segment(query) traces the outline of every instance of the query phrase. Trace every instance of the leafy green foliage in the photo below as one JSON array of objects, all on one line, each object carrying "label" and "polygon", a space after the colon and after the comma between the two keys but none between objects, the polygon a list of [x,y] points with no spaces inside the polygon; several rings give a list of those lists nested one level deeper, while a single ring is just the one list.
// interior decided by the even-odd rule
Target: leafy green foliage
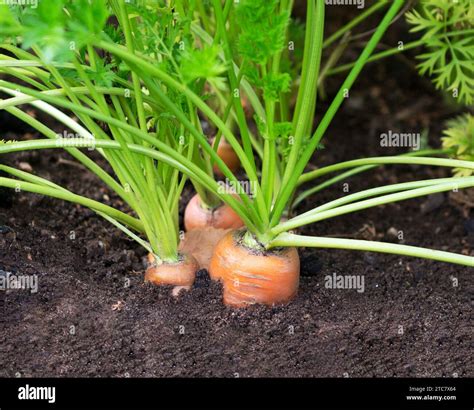
[{"label": "leafy green foliage", "polygon": [[[471,114],[465,114],[447,122],[447,128],[444,132],[445,137],[442,138],[443,148],[448,149],[452,149],[454,153],[453,155],[456,159],[470,161],[474,161],[474,116]],[[473,171],[468,169],[455,169],[454,171],[456,176],[469,176],[473,174]]]},{"label": "leafy green foliage", "polygon": [[290,89],[292,79],[288,73],[270,73],[263,78],[263,83],[264,95],[267,100],[278,100],[280,93],[284,93],[289,91]]},{"label": "leafy green foliage", "polygon": [[285,46],[287,27],[289,23],[289,14],[285,12],[278,12],[279,0],[241,0],[236,9],[236,22],[240,29],[238,44],[238,51],[244,60],[254,64],[247,66],[244,72],[246,76],[253,85],[263,90],[265,98],[272,100],[278,100],[280,93],[289,91],[291,80],[289,73],[267,73],[264,67],[270,59],[283,50]]},{"label": "leafy green foliage", "polygon": [[[111,87],[114,85],[115,71],[116,66],[113,64],[107,64],[102,60],[98,59],[96,62],[96,70],[88,70],[88,77],[96,86]],[[74,82],[80,82],[80,78],[76,70],[70,69],[58,69],[59,73],[65,78]]]},{"label": "leafy green foliage", "polygon": [[2,41],[9,37],[18,33],[20,28],[15,18],[13,13],[7,5],[0,5],[0,40]]},{"label": "leafy green foliage", "polygon": [[474,8],[472,0],[421,0],[420,10],[414,10],[407,13],[407,20],[413,27],[411,32],[422,32],[427,52],[417,57],[422,61],[418,66],[421,74],[427,74],[433,77],[434,84],[437,88],[451,91],[455,97],[459,98],[460,102],[468,105],[474,103],[474,34],[454,34],[459,31],[474,29]]},{"label": "leafy green foliage", "polygon": [[220,59],[219,56],[220,49],[216,46],[210,46],[202,49],[195,48],[184,52],[181,61],[181,73],[186,83],[190,83],[198,79],[206,79],[211,82],[220,89],[224,89],[224,80],[221,76],[227,69]]},{"label": "leafy green foliage", "polygon": [[[214,86],[221,89],[225,88],[221,75],[227,68],[218,56],[221,50],[216,46],[197,48],[191,29],[192,20],[188,16],[177,13],[174,7],[163,0],[150,0],[133,2],[127,5],[129,17],[133,22],[134,29],[137,34],[137,40],[141,44],[140,52],[155,60],[160,68],[179,81],[185,83],[196,93],[201,94],[205,81],[209,81]],[[188,111],[182,94],[167,90],[174,100],[179,101],[183,111]],[[118,38],[121,34],[113,31],[109,34],[117,43],[121,42]],[[194,5],[190,3],[189,8],[194,9]]]},{"label": "leafy green foliage", "polygon": [[288,92],[291,86],[292,78],[288,73],[268,73],[263,76],[260,73],[257,67],[253,66],[248,66],[244,71],[246,77],[254,86],[263,89],[264,97],[269,100],[278,100],[280,93]]},{"label": "leafy green foliage", "polygon": [[78,43],[80,47],[90,42],[90,37],[101,33],[109,16],[107,5],[105,0],[73,0],[68,7],[68,12],[73,18],[68,21],[68,29],[74,36],[74,41]]},{"label": "leafy green foliage", "polygon": [[280,153],[285,162],[287,162],[290,154],[292,142],[290,140],[292,132],[292,122],[280,122],[275,124],[274,129],[275,134],[277,137],[277,146]]},{"label": "leafy green foliage", "polygon": [[96,70],[89,73],[89,77],[97,86],[112,87],[113,85],[113,81],[115,74],[113,70],[116,66],[113,64],[107,64],[102,60],[96,60]]},{"label": "leafy green foliage", "polygon": [[140,34],[138,39],[142,45],[142,51],[147,55],[164,61],[172,59],[177,60],[182,51],[192,46],[193,40],[190,34],[190,20],[183,16],[175,14],[172,7],[167,7],[164,1],[153,0],[155,1],[147,1],[131,2],[127,4],[130,19],[132,19],[136,32]]},{"label": "leafy green foliage", "polygon": [[22,36],[22,46],[25,50],[36,46],[45,62],[69,60],[72,53],[78,51],[88,43],[90,37],[101,32],[109,15],[106,0],[41,0],[36,8],[27,8],[16,6],[2,6],[0,21],[0,34],[7,35],[9,28],[14,29],[15,33]]},{"label": "leafy green foliage", "polygon": [[21,22],[24,29],[22,47],[27,49],[37,45],[41,51],[43,59],[47,62],[49,62],[56,58],[64,57],[69,52],[68,42],[65,32],[65,16],[62,11],[63,7],[63,1],[59,0],[48,0],[40,2],[37,9],[30,9],[23,17]]},{"label": "leafy green foliage", "polygon": [[285,32],[289,16],[285,13],[277,14],[276,9],[277,1],[273,0],[269,1],[257,0],[259,1],[244,0],[237,9],[237,20],[242,30],[239,40],[239,53],[249,60],[258,64],[263,64],[272,56],[281,51],[284,46],[285,36]]}]

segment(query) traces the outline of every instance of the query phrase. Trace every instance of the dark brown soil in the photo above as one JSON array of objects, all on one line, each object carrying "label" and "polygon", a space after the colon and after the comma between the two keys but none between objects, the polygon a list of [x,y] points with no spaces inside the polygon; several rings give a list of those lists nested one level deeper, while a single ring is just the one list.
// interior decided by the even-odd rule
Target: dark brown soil
[{"label": "dark brown soil", "polygon": [[[220,285],[210,282],[206,271],[201,271],[194,289],[175,300],[167,289],[144,284],[142,259],[144,252],[105,221],[81,207],[29,194],[14,194],[13,206],[4,203],[0,209],[0,274],[39,275],[39,291],[33,295],[24,290],[0,291],[0,376],[66,376],[167,377],[182,376],[227,377],[328,376],[333,377],[474,376],[471,315],[474,284],[472,268],[388,255],[327,250],[301,250],[302,276],[299,296],[289,306],[272,308],[258,306],[243,310],[233,310],[222,306]],[[439,95],[434,95],[416,75],[404,80],[396,76],[404,68],[396,59],[387,64],[371,67],[365,80],[354,90],[327,136],[325,149],[318,154],[320,163],[380,154],[401,153],[402,149],[380,149],[378,135],[388,129],[418,132],[429,126],[433,145],[438,145],[442,121],[452,113],[452,109],[441,105]],[[445,194],[382,207],[320,223],[303,232],[319,235],[332,235],[398,242],[397,233],[403,232],[403,243],[473,254],[474,234],[472,211],[461,207]],[[119,206],[119,201],[83,170],[64,162],[66,154],[56,151],[8,156],[11,163],[28,162],[36,172],[83,194]],[[348,180],[350,192],[385,183],[449,175],[448,171],[417,167],[387,167]],[[334,273],[344,275],[362,275],[365,280],[365,292],[325,288],[325,277]],[[316,196],[313,204],[344,195],[342,184]]]}]

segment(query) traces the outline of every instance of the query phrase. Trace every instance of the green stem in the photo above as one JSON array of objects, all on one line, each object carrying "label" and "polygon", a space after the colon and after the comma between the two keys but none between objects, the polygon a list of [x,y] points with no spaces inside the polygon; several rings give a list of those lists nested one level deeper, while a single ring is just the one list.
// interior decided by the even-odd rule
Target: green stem
[{"label": "green stem", "polygon": [[[131,208],[135,210],[133,201],[131,199],[131,195],[125,191],[121,185],[116,182],[113,178],[92,160],[75,148],[67,148],[66,151],[102,180],[106,185],[120,196]],[[47,137],[54,140],[57,138],[57,134],[52,130],[34,118],[25,113],[19,109],[11,107],[6,110]],[[80,134],[83,138],[86,135]]]},{"label": "green stem", "polygon": [[[403,45],[403,47],[397,47],[389,49],[379,53],[374,54],[373,56],[368,59],[368,63],[380,60],[387,57],[398,54],[411,49],[421,46],[427,42],[424,40],[418,40]],[[355,63],[348,63],[331,69],[327,71],[326,76],[331,76],[343,72],[347,71],[354,67]]]},{"label": "green stem", "polygon": [[211,28],[211,24],[208,16],[203,3],[203,0],[197,0],[198,16],[202,21],[203,25],[203,26],[208,33],[212,32]]},{"label": "green stem", "polygon": [[338,30],[326,39],[323,44],[323,48],[327,48],[335,41],[341,37],[347,32],[365,20],[380,9],[388,4],[388,0],[381,0],[373,5],[369,8],[360,14],[350,20],[350,22],[345,25]]},{"label": "green stem", "polygon": [[[401,53],[408,50],[422,46],[426,43],[426,39],[423,38],[418,40],[404,44],[375,54],[366,61],[371,62],[377,61],[384,58]],[[328,76],[337,74],[349,70],[355,66],[356,62],[352,62],[329,70],[326,74]],[[442,34],[447,37],[461,35],[470,35],[474,34],[474,28],[469,30],[465,30],[455,31]]]},{"label": "green stem", "polygon": [[[114,44],[109,43],[105,41],[98,41],[96,45],[106,51],[108,51],[126,61],[139,67],[148,74],[157,78],[176,91],[182,93],[191,100],[202,113],[207,116],[212,123],[222,130],[224,136],[237,154],[248,177],[252,182],[252,187],[256,189],[254,193],[257,205],[260,209],[265,209],[265,204],[256,172],[250,161],[233,133],[212,109],[198,96],[187,87],[175,80],[157,67],[145,61],[136,55],[130,53],[125,49]],[[214,159],[226,177],[236,179],[220,158],[216,156],[212,148],[202,135],[195,135],[201,145]],[[247,195],[241,194],[243,200]],[[188,131],[193,132],[193,127]],[[257,218],[254,223],[259,223]]]},{"label": "green stem", "polygon": [[[234,103],[234,108],[237,118],[244,152],[249,162],[251,169],[250,175],[246,169],[249,179],[255,180],[256,172],[256,167],[250,135],[249,129],[243,108],[240,96],[240,85],[237,81],[237,77],[234,70],[233,66],[229,64],[228,77],[232,94],[237,89],[239,97],[233,99]],[[225,57],[227,61],[234,61],[232,51],[227,34],[223,13],[221,0],[213,0],[213,3],[216,16],[218,31],[222,40]],[[269,217],[265,203],[265,193],[262,187],[262,192],[255,192],[256,198],[256,203],[259,210],[259,214],[262,219],[264,225],[268,225]],[[261,197],[263,193],[263,198]]]},{"label": "green stem", "polygon": [[[226,177],[231,181],[237,184],[239,183],[237,179],[220,157],[217,154],[204,136],[200,134],[179,107],[176,106],[167,95],[163,92],[159,86],[151,82],[147,82],[150,91],[154,92],[168,110],[173,113],[182,125],[187,128],[196,139],[200,145],[210,156],[216,163]],[[262,225],[257,213],[256,213],[249,198],[246,194],[239,192],[240,197],[246,206],[247,206],[254,217],[255,223],[260,226]],[[187,161],[191,163],[193,161]],[[197,165],[194,162],[193,165]]]},{"label": "green stem", "polygon": [[[128,148],[133,152],[148,156],[156,160],[161,161],[179,170],[183,173],[191,178],[195,178],[200,179],[203,185],[208,189],[214,192],[236,212],[241,218],[249,229],[254,231],[259,232],[247,214],[247,210],[233,195],[222,192],[218,183],[206,173],[189,161],[183,161],[181,156],[173,155],[173,152],[169,155],[141,145],[131,144],[127,144]],[[122,147],[117,141],[103,140],[97,140],[93,141],[79,138],[73,140],[60,138],[54,141],[50,140],[33,140],[17,142],[0,143],[0,154],[22,151],[48,149],[64,149],[65,147],[98,148],[118,150]]]},{"label": "green stem", "polygon": [[343,249],[364,251],[393,254],[427,259],[451,263],[468,266],[474,266],[474,257],[470,256],[423,248],[405,245],[359,240],[334,238],[301,236],[287,233],[283,233],[269,243],[269,248],[280,247],[309,247],[335,249]]},{"label": "green stem", "polygon": [[394,192],[399,192],[416,188],[436,185],[442,183],[446,183],[453,182],[454,178],[450,177],[451,178],[440,178],[395,184],[388,185],[380,187],[365,190],[330,201],[307,212],[299,215],[292,220],[322,212],[326,210],[332,209],[346,204],[353,203],[362,199]]},{"label": "green stem", "polygon": [[[377,168],[377,165],[364,165],[356,168],[342,173],[300,193],[292,203],[292,208],[296,207],[303,201],[310,196],[318,192],[343,180],[346,180],[350,177],[355,175],[372,169]],[[433,149],[431,150],[427,150],[419,151],[414,153],[410,153],[399,155],[402,156],[418,156],[439,155],[443,155],[448,153],[452,150]],[[309,181],[305,181],[306,184]]]},{"label": "green stem", "polygon": [[[472,187],[474,186],[474,177],[469,177],[465,178],[449,178],[450,182],[444,182],[432,185],[424,181],[411,183],[413,187],[420,183],[429,185],[421,188],[409,189],[408,191],[385,195],[376,198],[360,201],[353,204],[345,205],[318,212],[310,211],[303,215],[298,216],[286,222],[280,224],[271,230],[272,235],[276,235],[282,232],[287,231],[312,223],[377,206],[441,192]],[[358,197],[362,198],[368,196],[372,196],[395,189],[392,185],[362,192],[338,201],[343,204],[345,200],[353,200]],[[401,185],[407,190],[410,183]],[[334,202],[333,204],[326,206],[334,206]]]},{"label": "green stem", "polygon": [[298,180],[319,144],[327,129],[348,93],[376,46],[380,41],[383,35],[400,8],[403,4],[405,0],[394,0],[394,1],[380,24],[362,52],[356,64],[349,74],[336,97],[334,99],[318,126],[306,149],[302,154],[287,183],[278,196],[271,219],[271,226],[277,225],[287,205],[291,198],[298,183]]},{"label": "green stem", "polygon": [[426,165],[457,168],[474,169],[474,163],[471,161],[464,161],[452,159],[434,158],[426,157],[391,156],[387,157],[378,157],[366,158],[342,162],[314,170],[303,175],[299,178],[298,183],[300,185],[314,179],[330,173],[349,168],[353,168],[361,166],[372,165],[397,164],[418,165]]},{"label": "green stem", "polygon": [[28,192],[40,194],[78,204],[82,205],[96,211],[101,212],[115,219],[124,223],[139,232],[144,232],[144,227],[140,221],[128,215],[109,206],[85,197],[61,190],[50,187],[8,178],[0,177],[0,186],[6,187],[20,191],[24,190]]},{"label": "green stem", "polygon": [[[106,123],[110,126],[114,126],[142,139],[161,150],[168,155],[177,159],[190,168],[199,169],[196,165],[173,149],[166,144],[135,127],[97,111],[92,110],[77,104],[46,94],[34,91],[24,87],[12,84],[10,88],[14,87],[24,93],[70,110],[78,112],[90,117]],[[223,170],[227,172],[225,175],[234,181],[237,181],[234,175],[231,173],[223,162],[212,149],[203,136],[198,133],[194,135],[200,137],[199,142],[213,155],[215,160]],[[182,113],[178,109],[175,113],[183,124],[187,124],[192,130],[192,125]],[[0,79],[0,85],[3,84],[10,86],[10,84]],[[168,101],[167,97],[162,92],[162,96],[165,101]],[[242,194],[244,201],[247,199],[246,195]]]},{"label": "green stem", "polygon": [[[302,73],[301,85],[299,89],[293,122],[293,143],[282,181],[282,187],[286,188],[294,173],[296,165],[300,160],[301,148],[304,140],[311,132],[316,104],[318,79],[321,60],[323,35],[324,35],[324,0],[317,0],[315,8],[314,0],[309,0],[307,11],[307,25],[304,55]],[[272,216],[272,225],[277,219],[278,209]]]}]

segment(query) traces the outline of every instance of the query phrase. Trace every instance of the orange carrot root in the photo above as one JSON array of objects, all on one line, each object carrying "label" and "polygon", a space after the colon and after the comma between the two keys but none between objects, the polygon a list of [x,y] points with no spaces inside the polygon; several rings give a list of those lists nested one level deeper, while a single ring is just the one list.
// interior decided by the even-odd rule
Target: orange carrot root
[{"label": "orange carrot root", "polygon": [[169,263],[157,264],[154,255],[150,254],[148,256],[148,267],[145,274],[145,281],[150,282],[156,285],[170,285],[189,288],[193,285],[196,273],[199,269],[199,264],[193,256],[184,254],[179,262],[175,263]]},{"label": "orange carrot root", "polygon": [[271,253],[259,253],[248,248],[239,243],[238,230],[227,234],[217,245],[211,260],[209,271],[212,279],[222,281],[224,288],[224,303],[229,306],[236,307],[246,307],[253,304],[259,304],[274,305],[287,303],[295,297],[298,291],[300,266],[298,251],[294,248],[288,248]]},{"label": "orange carrot root", "polygon": [[254,111],[249,99],[246,94],[242,93],[241,94],[241,101],[246,117],[250,119],[251,118],[253,118]]},{"label": "orange carrot root", "polygon": [[218,229],[236,229],[242,227],[243,223],[239,216],[235,213],[231,207],[225,204],[213,210],[204,209],[199,196],[195,195],[188,204],[185,210],[184,219],[184,223],[186,231],[190,231],[194,229],[200,229],[208,227],[212,227]]},{"label": "orange carrot root", "polygon": [[[217,151],[218,156],[220,157],[232,172],[234,172],[238,170],[240,166],[240,160],[232,147],[225,139],[221,138]],[[222,172],[216,164],[215,164],[213,168],[215,174],[220,177],[224,176]],[[211,142],[214,143],[214,138]]]}]

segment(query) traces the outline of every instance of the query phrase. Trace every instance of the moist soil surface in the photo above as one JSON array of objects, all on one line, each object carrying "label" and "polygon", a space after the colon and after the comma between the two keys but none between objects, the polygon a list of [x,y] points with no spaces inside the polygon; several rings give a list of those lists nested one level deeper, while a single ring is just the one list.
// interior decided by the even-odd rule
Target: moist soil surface
[{"label": "moist soil surface", "polygon": [[[13,194],[10,201],[2,191],[0,213],[0,274],[38,275],[38,291],[18,290],[0,291],[0,377],[26,376],[198,377],[406,377],[473,377],[474,371],[471,351],[472,333],[471,315],[474,284],[472,268],[391,255],[330,250],[300,249],[302,272],[299,295],[290,305],[278,307],[254,306],[244,310],[234,310],[223,306],[221,285],[210,281],[206,270],[200,271],[194,288],[174,299],[169,288],[160,288],[144,283],[144,251],[107,222],[88,210],[75,205],[22,192]],[[442,122],[453,115],[454,109],[440,103],[441,96],[433,92],[430,85],[414,73],[404,79],[397,75],[407,69],[403,61],[394,58],[387,63],[369,67],[366,77],[354,89],[326,136],[325,149],[317,153],[314,163],[323,164],[367,156],[401,154],[405,148],[380,148],[379,134],[386,131],[421,132],[429,127],[431,146],[438,146]],[[325,221],[304,229],[301,233],[386,241],[429,247],[473,255],[474,221],[466,201],[456,195],[441,194],[377,208]],[[118,199],[61,151],[8,155],[8,163],[28,168],[79,193],[125,209]],[[448,176],[450,171],[423,167],[396,166],[380,168],[345,181],[303,203],[301,211],[351,192],[388,183]],[[335,275],[356,275],[364,280],[363,292],[356,289],[331,289],[326,286],[327,278]],[[29,130],[8,128],[9,120],[5,119],[0,126],[7,137],[16,138]],[[189,199],[193,193],[188,187],[183,200]]]}]

